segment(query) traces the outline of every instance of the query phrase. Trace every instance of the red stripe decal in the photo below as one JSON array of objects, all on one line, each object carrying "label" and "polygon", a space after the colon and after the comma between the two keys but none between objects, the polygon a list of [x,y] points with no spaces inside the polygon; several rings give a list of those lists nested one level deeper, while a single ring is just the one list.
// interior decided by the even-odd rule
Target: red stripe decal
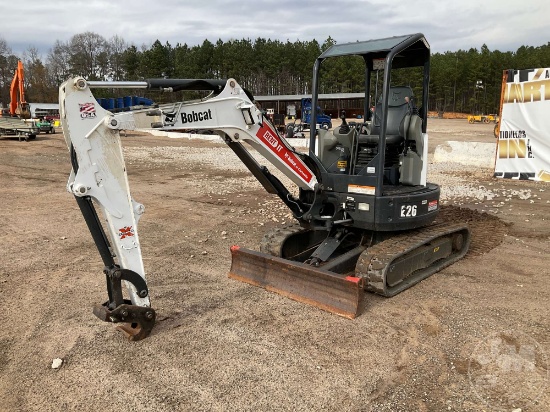
[{"label": "red stripe decal", "polygon": [[257,133],[257,136],[267,147],[271,151],[278,157],[305,182],[310,183],[313,176],[312,174],[302,160],[300,159],[283,144],[278,134],[274,131],[265,122]]}]

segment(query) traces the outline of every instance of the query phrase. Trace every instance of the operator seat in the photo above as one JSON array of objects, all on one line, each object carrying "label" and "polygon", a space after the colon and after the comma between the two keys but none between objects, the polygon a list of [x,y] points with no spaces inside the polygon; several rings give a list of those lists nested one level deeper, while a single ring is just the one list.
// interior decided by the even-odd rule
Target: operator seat
[{"label": "operator seat", "polygon": [[[388,104],[386,136],[386,143],[393,144],[400,142],[399,136],[404,138],[405,125],[402,124],[407,114],[411,114],[412,110],[412,100],[413,96],[412,89],[406,86],[400,86],[396,87],[390,87]],[[362,134],[359,139],[364,138],[364,142],[377,143],[380,132],[382,117],[382,103],[381,96],[376,105],[371,126],[367,130],[367,135]],[[409,103],[404,99],[408,97]]]},{"label": "operator seat", "polygon": [[[407,86],[395,86],[390,88],[389,93],[386,132],[386,147],[385,166],[389,167],[394,166],[398,163],[399,154],[403,151],[404,143],[408,133],[410,120],[413,109],[412,101],[413,97],[412,89]],[[382,117],[382,102],[380,98],[376,105],[372,121],[369,127],[363,128],[357,139],[357,147],[355,159],[355,172],[357,173],[367,165],[374,157],[378,152],[378,146]]]}]

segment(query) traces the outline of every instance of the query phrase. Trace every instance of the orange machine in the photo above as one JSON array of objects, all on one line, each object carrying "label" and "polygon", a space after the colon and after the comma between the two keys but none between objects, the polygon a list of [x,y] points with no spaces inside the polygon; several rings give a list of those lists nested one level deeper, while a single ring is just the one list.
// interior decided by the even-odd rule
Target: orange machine
[{"label": "orange machine", "polygon": [[[18,61],[18,65],[11,83],[10,92],[10,97],[9,114],[12,116],[17,116],[25,119],[30,118],[30,114],[29,105],[25,100],[24,87],[24,73],[22,61]],[[17,98],[19,93],[19,99]]]}]

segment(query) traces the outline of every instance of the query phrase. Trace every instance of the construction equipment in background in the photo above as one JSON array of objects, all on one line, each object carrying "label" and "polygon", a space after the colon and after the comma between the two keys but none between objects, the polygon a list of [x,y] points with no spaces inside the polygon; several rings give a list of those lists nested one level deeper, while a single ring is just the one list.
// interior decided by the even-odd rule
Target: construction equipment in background
[{"label": "construction equipment in background", "polygon": [[468,115],[467,119],[470,124],[477,123],[475,122],[487,123],[494,122],[492,123],[497,123],[498,119],[498,115],[494,114],[489,114],[487,115]]},{"label": "construction equipment in background", "polygon": [[35,120],[35,124],[39,131],[48,134],[50,133],[53,134],[55,133],[55,128],[53,122],[44,118],[43,118],[36,121]]},{"label": "construction equipment in background", "polygon": [[10,88],[10,103],[7,110],[2,108],[2,115],[0,118],[0,137],[16,137],[20,140],[28,141],[35,138],[39,131],[32,122],[26,122],[23,120],[31,117],[29,104],[25,101],[24,84],[24,71],[22,62],[18,60],[18,64],[13,77]]},{"label": "construction equipment in background", "polygon": [[20,61],[18,61],[18,65],[11,83],[10,90],[10,97],[9,114],[13,117],[18,117],[22,119],[28,119],[31,117],[29,104],[25,101],[24,82],[24,74],[23,63]]},{"label": "construction equipment in background", "polygon": [[[410,84],[421,90],[419,101],[424,109],[428,102],[430,51],[428,42],[421,33],[338,45],[329,48],[315,61],[311,105],[311,119],[317,119],[320,70],[325,59],[360,56],[365,63],[364,122],[351,126],[344,119],[341,126],[333,130],[310,128],[308,154],[295,151],[255,104],[253,96],[234,80],[154,79],[138,82],[123,82],[118,86],[170,91],[189,90],[210,90],[213,97],[174,104],[171,111],[156,110],[150,114],[161,117],[161,130],[213,129],[270,194],[277,195],[293,215],[297,224],[267,232],[257,252],[233,245],[230,277],[267,289],[351,319],[361,313],[364,290],[389,297],[397,294],[463,257],[470,244],[470,232],[467,224],[434,223],[439,211],[440,186],[427,182],[428,146],[426,128],[427,110],[417,109]],[[142,339],[150,333],[156,314],[151,307],[136,225],[145,208],[131,197],[118,131],[133,128],[136,123],[132,112],[114,114],[106,111],[97,104],[90,87],[116,88],[117,82],[88,82],[82,78],[72,78],[60,86],[60,102],[62,126],[73,168],[67,187],[75,197],[102,258],[108,287],[108,301],[95,307],[94,313],[104,321],[123,324],[121,328],[132,340]],[[253,148],[298,187],[291,191],[251,154]],[[374,105],[370,102],[372,73],[381,79],[381,97]],[[395,70],[410,76],[407,86],[398,86],[390,84]],[[123,297],[122,283],[127,285],[129,300]],[[95,205],[99,206],[104,219],[99,218]]]}]

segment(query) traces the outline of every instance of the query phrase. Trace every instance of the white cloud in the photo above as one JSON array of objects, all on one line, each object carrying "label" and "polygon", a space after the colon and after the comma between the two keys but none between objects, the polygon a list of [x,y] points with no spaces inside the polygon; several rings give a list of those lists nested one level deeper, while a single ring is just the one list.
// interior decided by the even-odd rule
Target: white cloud
[{"label": "white cloud", "polygon": [[299,2],[287,0],[242,1],[214,0],[205,1],[147,0],[124,1],[82,0],[25,0],[25,8],[15,1],[2,5],[3,20],[0,35],[16,53],[20,54],[30,46],[38,48],[45,55],[56,40],[67,41],[75,34],[92,31],[108,39],[116,34],[135,46],[149,45],[157,39],[163,43],[197,45],[207,39],[211,41],[259,37],[291,41],[316,39],[321,43],[329,36],[340,42],[362,40],[420,32],[424,32],[434,52],[455,51],[459,49],[479,48],[486,43],[490,50],[514,51],[522,45],[539,46],[548,42],[546,19],[550,12],[548,0],[533,0],[529,2],[504,2],[498,0],[450,2],[430,0],[405,1],[385,0],[349,0],[335,1],[323,0]]}]

